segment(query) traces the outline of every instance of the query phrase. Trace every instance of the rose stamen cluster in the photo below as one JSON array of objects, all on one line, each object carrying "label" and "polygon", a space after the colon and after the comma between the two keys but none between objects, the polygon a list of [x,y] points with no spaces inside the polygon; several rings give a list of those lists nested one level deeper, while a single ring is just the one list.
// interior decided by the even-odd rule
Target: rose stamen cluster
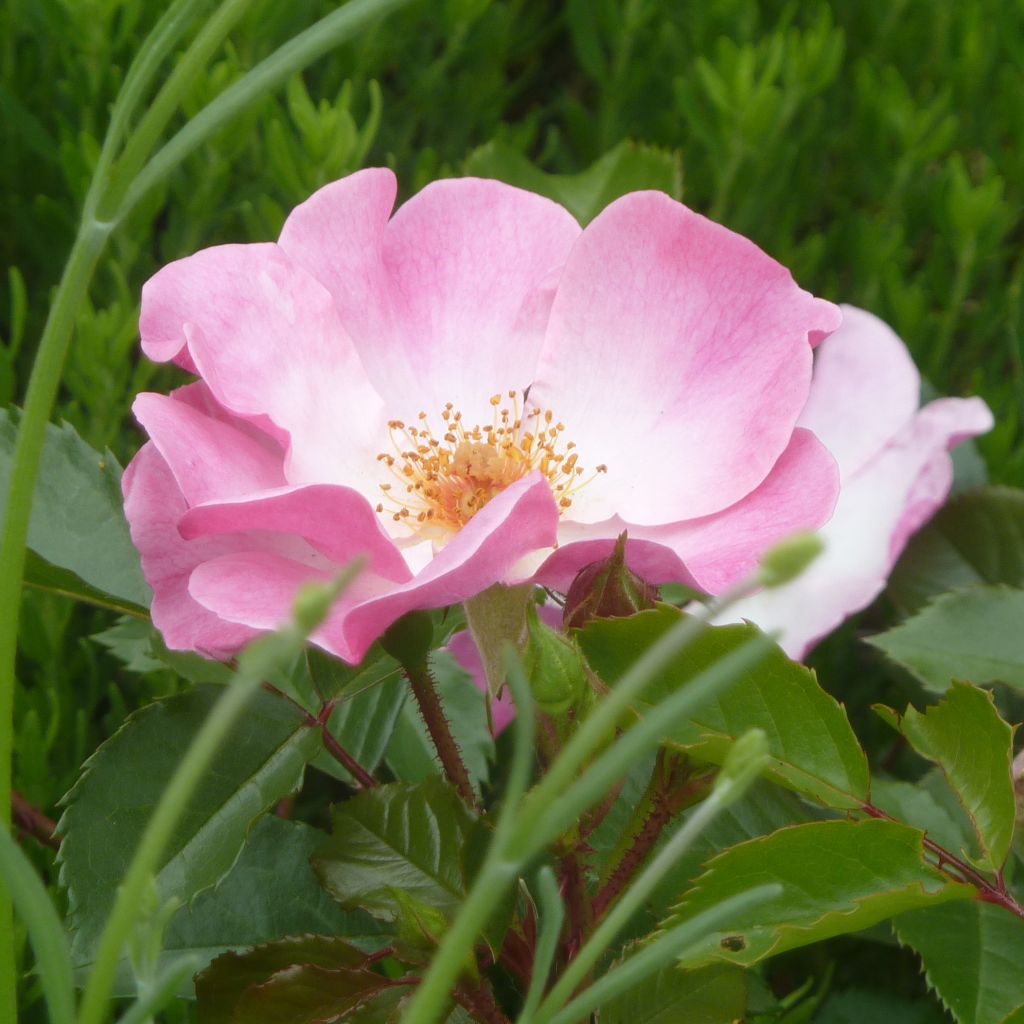
[{"label": "rose stamen cluster", "polygon": [[376,510],[428,537],[457,531],[498,494],[533,471],[539,471],[548,481],[561,514],[571,507],[574,495],[608,467],[601,463],[592,475],[584,480],[585,470],[578,462],[575,441],[562,441],[566,427],[548,410],[523,411],[517,390],[507,392],[510,407],[499,393],[488,399],[494,411],[491,425],[466,427],[462,413],[450,401],[441,412],[445,432],[436,437],[425,411],[418,414],[419,426],[411,426],[398,419],[387,422],[393,450],[376,456],[396,480],[379,485],[385,499],[377,504]]}]

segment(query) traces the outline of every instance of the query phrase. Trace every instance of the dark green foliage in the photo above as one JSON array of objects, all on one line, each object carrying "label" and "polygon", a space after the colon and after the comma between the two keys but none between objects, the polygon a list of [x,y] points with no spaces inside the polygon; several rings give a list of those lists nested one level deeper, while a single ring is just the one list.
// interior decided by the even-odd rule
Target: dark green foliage
[{"label": "dark green foliage", "polygon": [[[1007,757],[1006,727],[975,689],[972,710],[924,712],[909,742],[945,770],[928,772],[866,708],[877,700],[900,708],[945,694],[954,678],[1022,685],[1021,600],[1024,474],[1024,321],[1022,313],[1024,178],[1024,7],[995,0],[949,3],[614,0],[422,0],[308,70],[207,143],[117,231],[80,310],[41,478],[27,574],[15,710],[17,792],[51,815],[93,754],[65,815],[64,873],[83,961],[145,814],[206,708],[228,668],[164,648],[145,616],[148,599],[119,509],[119,471],[141,443],[129,412],[136,391],[168,389],[185,378],[137,354],[139,289],[158,267],[210,243],[273,239],[290,209],[320,185],[360,167],[385,163],[399,172],[402,199],[441,175],[494,176],[557,198],[584,222],[623,191],[658,187],[753,238],[815,293],[868,307],[894,325],[939,393],[980,392],[996,412],[997,428],[979,442],[994,489],[961,497],[912,543],[890,589],[895,606],[916,616],[876,642],[920,682],[842,632],[815,655],[826,694],[811,673],[777,659],[672,737],[676,747],[716,763],[743,729],[765,727],[772,745],[771,779],[721,816],[654,894],[650,921],[693,885],[709,856],[751,839],[770,855],[777,829],[863,828],[910,850],[909,828],[820,821],[821,807],[855,808],[868,792],[867,760],[884,768],[870,789],[874,804],[954,851],[1004,858],[1009,839],[1007,787],[982,784]],[[416,794],[415,810],[463,837],[470,813],[432,780],[438,765],[396,663],[376,654],[357,672],[316,653],[279,684],[315,714],[336,697],[328,728],[345,749],[395,787],[354,798],[351,775],[326,753],[301,711],[264,693],[219,780],[211,779],[166,861],[172,871],[190,841],[205,852],[170,888],[191,897],[164,930],[165,957],[196,952],[202,959],[304,933],[340,936],[367,950],[393,940],[428,945],[465,879],[434,878],[420,904],[378,893],[376,920],[362,910],[341,910],[319,887],[308,860],[323,844],[327,801],[342,821],[391,793]],[[0,11],[0,406],[21,401],[51,292],[61,272],[112,103],[134,52],[166,5],[155,0],[21,0]],[[897,922],[898,938],[921,953],[929,984],[962,1024],[1017,1024],[1021,930],[1001,908],[961,901],[912,913]],[[751,973],[751,1020],[934,1024],[938,1017],[904,962],[884,979],[866,971],[830,992],[824,962],[842,963],[850,947],[825,944],[795,985],[771,991]],[[282,42],[337,5],[334,0],[255,0],[213,64],[195,83],[182,116],[190,116]],[[604,1008],[608,1020],[717,1020],[715,1009],[742,1007],[732,971],[663,974],[636,998]],[[482,695],[445,653],[431,656],[442,699],[475,786],[500,795],[508,771],[488,732]],[[336,1009],[367,980],[301,957],[270,967],[255,1002],[325,996]],[[609,872],[651,771],[645,760],[587,843],[595,878]],[[107,806],[104,760],[134,737],[131,808]],[[615,623],[600,623],[583,638],[588,655],[611,682],[621,670]],[[973,724],[1000,743],[976,763],[950,763],[956,729]],[[743,626],[712,637],[652,699],[740,640]],[[403,994],[399,987],[374,990],[354,1021],[392,1020]],[[299,784],[307,759],[314,765],[291,822],[264,813]],[[0,421],[1,498],[15,419]],[[35,984],[26,973],[26,1021],[42,1020]],[[24,847],[54,882],[52,853],[28,841]],[[1011,697],[996,694],[1005,717],[1017,722]],[[873,628],[891,624],[880,606],[866,620]],[[791,722],[769,720],[780,705],[795,709]],[[246,779],[261,797],[240,807]],[[434,620],[435,645],[455,622]],[[181,1007],[166,1011],[168,1023],[188,1019]],[[255,1003],[229,1008],[250,1021]],[[397,820],[380,815],[379,839]],[[704,1018],[700,993],[715,991]],[[215,813],[226,827],[203,831]],[[830,934],[827,913],[813,935]]]}]

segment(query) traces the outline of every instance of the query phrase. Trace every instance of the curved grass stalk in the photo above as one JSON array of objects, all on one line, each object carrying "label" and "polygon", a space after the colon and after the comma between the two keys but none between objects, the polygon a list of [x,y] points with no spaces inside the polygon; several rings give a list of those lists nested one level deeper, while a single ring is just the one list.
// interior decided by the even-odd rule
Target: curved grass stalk
[{"label": "curved grass stalk", "polygon": [[372,22],[408,4],[412,0],[351,0],[347,4],[323,18],[285,44],[217,96],[154,155],[126,190],[116,215],[119,220],[127,215],[148,192],[159,184],[200,145],[251,103],[284,84],[289,77],[353,36]]},{"label": "curved grass stalk", "polygon": [[540,925],[530,984],[517,1024],[525,1024],[533,1019],[533,1015],[541,1003],[557,949],[557,945],[565,915],[565,911],[554,872],[545,864],[540,870],[537,877],[538,894],[540,906]]},{"label": "curved grass stalk", "polygon": [[[78,308],[85,297],[97,263],[114,228],[144,195],[161,183],[192,150],[246,106],[283,83],[290,76],[362,29],[367,23],[407,3],[411,0],[355,0],[324,18],[288,42],[222,94],[174,136],[142,170],[115,209],[108,209],[114,156],[122,139],[128,135],[124,151],[148,154],[191,83],[181,74],[159,94],[159,116],[143,117],[146,133],[135,141],[126,128],[165,59],[187,29],[204,0],[177,0],[160,20],[134,59],[114,108],[94,175],[83,208],[83,216],[42,334],[30,378],[13,458],[7,507],[0,544],[0,827],[7,828],[10,818],[13,695],[21,592],[32,501],[48,422],[50,418]],[[16,1019],[16,986],[12,912],[9,897],[0,892],[0,1019]],[[190,69],[198,69],[200,56],[208,51],[214,33],[203,30],[183,59]],[[217,31],[228,32],[232,20],[226,12],[216,21]],[[219,10],[234,13],[239,0],[223,0]]]},{"label": "curved grass stalk", "polygon": [[68,944],[64,928],[43,884],[32,865],[6,829],[0,829],[0,880],[11,895],[21,918],[25,923],[33,949],[51,1024],[75,1024],[75,1005],[72,969]]}]

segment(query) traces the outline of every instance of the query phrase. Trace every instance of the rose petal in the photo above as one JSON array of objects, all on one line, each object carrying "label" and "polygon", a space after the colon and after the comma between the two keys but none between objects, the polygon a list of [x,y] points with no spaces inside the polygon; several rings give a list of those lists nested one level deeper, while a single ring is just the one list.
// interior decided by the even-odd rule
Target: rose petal
[{"label": "rose petal", "polygon": [[[526,551],[553,545],[557,527],[557,508],[545,479],[534,473],[497,496],[469,522],[418,576],[401,586],[365,572],[342,597],[313,639],[331,653],[353,663],[361,660],[370,646],[390,625],[408,611],[456,604],[505,579],[507,571]],[[328,579],[333,574],[324,566],[260,552],[215,559],[195,569],[190,584],[190,594],[221,617],[259,629],[272,629],[287,620],[297,589],[303,582]]]},{"label": "rose petal", "polygon": [[373,573],[398,582],[408,581],[412,574],[399,552],[382,528],[378,516],[363,496],[349,488],[324,484],[279,489],[200,505],[189,510],[181,519],[178,529],[185,538],[258,530],[298,535],[338,565],[344,565],[358,556],[368,556],[368,569]]},{"label": "rose petal", "polygon": [[425,410],[434,419],[449,401],[473,423],[491,418],[490,395],[525,389],[532,380],[557,275],[580,229],[571,216],[557,204],[534,194],[491,180],[463,179],[433,182],[401,207],[387,226],[383,224],[394,195],[394,183],[388,172],[366,171],[325,187],[291,214],[281,235],[281,247],[330,288],[342,320],[354,338],[370,377],[389,402],[389,416],[408,419]]},{"label": "rose petal", "polygon": [[264,447],[283,462],[289,443],[289,435],[271,422],[265,415],[238,416],[220,405],[204,381],[198,380],[171,391],[170,397],[189,406],[198,412],[213,419],[234,427]]},{"label": "rose petal", "polygon": [[140,553],[145,576],[153,591],[151,610],[152,620],[169,648],[177,650],[194,650],[214,658],[226,658],[257,635],[255,630],[221,619],[197,603],[188,593],[188,579],[194,568],[206,559],[237,550],[249,543],[247,539],[228,537],[184,541],[178,531],[177,524],[187,505],[170,469],[153,443],[146,443],[127,467],[122,479],[126,515],[133,541]]},{"label": "rose petal", "polygon": [[825,551],[799,579],[784,587],[750,596],[729,612],[730,619],[747,618],[767,630],[780,631],[782,645],[792,657],[802,657],[810,646],[850,615],[868,605],[881,591],[909,532],[923,524],[944,500],[952,477],[947,449],[966,437],[986,432],[992,425],[991,413],[980,399],[944,399],[930,404],[911,420],[880,452],[844,483],[834,516],[819,533],[826,545]]},{"label": "rose petal", "polygon": [[382,401],[370,385],[355,350],[340,322],[329,292],[272,244],[216,246],[164,267],[144,286],[141,325],[144,350],[156,359],[170,351],[165,340],[173,334],[188,344],[192,359],[218,402],[232,412],[244,416],[267,416],[292,439],[286,467],[291,483],[334,482],[355,486],[368,495],[375,493],[378,475],[375,458],[386,439]]},{"label": "rose petal", "polygon": [[753,572],[765,550],[793,532],[818,529],[832,514],[839,488],[837,467],[830,453],[811,432],[798,428],[785,452],[759,487],[729,509],[717,514],[663,526],[638,526],[617,518],[599,524],[564,524],[559,536],[560,546],[537,573],[537,581],[563,593],[582,566],[610,554],[617,536],[624,530],[628,532],[627,559],[631,569],[652,583],[680,582],[711,593],[719,593]]},{"label": "rose petal", "polygon": [[525,553],[554,545],[558,526],[558,510],[547,481],[538,473],[533,473],[507,488],[482,508],[412,581],[354,609],[345,622],[346,637],[352,649],[361,655],[388,626],[408,611],[427,608],[438,608],[462,602],[497,583],[522,582],[510,576],[510,572]]},{"label": "rose petal", "polygon": [[817,350],[809,399],[799,419],[800,425],[812,430],[837,458],[843,479],[852,476],[892,438],[912,417],[918,409],[920,393],[920,376],[901,340],[890,327],[873,314],[844,304],[842,325]]},{"label": "rose petal", "polygon": [[692,212],[659,192],[629,194],[611,205],[586,228],[568,259],[554,303],[530,404],[550,410],[566,425],[565,437],[577,443],[581,464],[592,470],[605,463],[609,470],[574,497],[573,518],[593,522],[615,515],[635,524],[680,521],[721,511],[743,498],[763,480],[786,446],[807,397],[811,374],[810,335],[832,331],[839,323],[839,309],[797,288],[788,271],[744,238]]},{"label": "rose petal", "polygon": [[232,424],[203,414],[191,404],[158,394],[142,393],[136,397],[132,408],[136,418],[145,429],[170,469],[187,503],[191,505],[210,500],[229,497],[283,485],[285,481],[282,457]]}]

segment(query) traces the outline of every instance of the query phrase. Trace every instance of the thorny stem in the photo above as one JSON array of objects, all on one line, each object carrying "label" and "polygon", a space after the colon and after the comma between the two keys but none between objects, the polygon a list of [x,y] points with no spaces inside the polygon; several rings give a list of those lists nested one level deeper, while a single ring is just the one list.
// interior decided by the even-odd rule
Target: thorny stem
[{"label": "thorny stem", "polygon": [[593,900],[593,918],[599,921],[645,862],[657,843],[664,829],[676,814],[712,785],[712,778],[705,775],[691,779],[688,767],[682,759],[661,749],[651,780],[651,799],[643,802],[649,809],[641,826],[605,884],[600,889]]},{"label": "thorny stem", "polygon": [[561,860],[560,871],[562,896],[565,904],[568,924],[568,933],[565,940],[564,948],[567,959],[572,959],[581,947],[591,929],[593,914],[586,883],[579,857],[578,847],[574,847],[567,852]]},{"label": "thorny stem", "polygon": [[605,799],[595,808],[585,816],[585,820],[581,829],[581,837],[585,839],[597,831],[619,799],[625,784],[625,779],[618,782],[609,792]]},{"label": "thorny stem", "polygon": [[[1000,906],[1024,921],[1024,908],[1008,890],[1001,873],[995,873],[995,885],[976,869],[953,854],[925,834],[923,841],[924,847],[936,857],[936,869],[956,881],[965,882],[979,889],[979,898],[984,902]],[[873,818],[893,821],[897,820],[879,808],[870,803],[864,803],[861,808],[863,812]]]},{"label": "thorny stem", "polygon": [[452,733],[436,688],[434,680],[427,665],[423,664],[418,666],[406,665],[404,669],[445,774],[469,807],[478,807],[478,801],[460,752]]},{"label": "thorny stem", "polygon": [[11,791],[13,817],[14,822],[24,835],[30,835],[41,843],[54,849],[60,849],[60,839],[55,835],[56,823],[33,805],[28,802],[16,791]]},{"label": "thorny stem", "polygon": [[529,984],[533,965],[535,936],[533,940],[518,933],[514,928],[510,928],[505,937],[503,945],[498,958],[502,965],[517,979],[524,991]]}]

